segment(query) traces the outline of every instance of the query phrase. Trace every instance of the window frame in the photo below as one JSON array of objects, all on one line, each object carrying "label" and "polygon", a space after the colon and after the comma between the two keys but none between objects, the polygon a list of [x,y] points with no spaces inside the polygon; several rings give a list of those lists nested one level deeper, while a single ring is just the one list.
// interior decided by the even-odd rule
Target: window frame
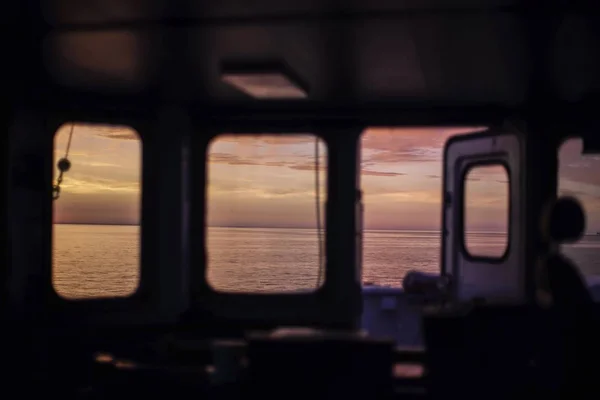
[{"label": "window frame", "polygon": [[[220,123],[206,125],[206,121],[199,121],[197,127],[198,134],[192,136],[191,195],[192,206],[190,243],[203,243],[202,247],[191,245],[190,283],[192,290],[191,306],[197,311],[206,310],[219,319],[240,319],[250,326],[261,326],[274,323],[314,324],[335,326],[348,321],[352,309],[358,310],[361,306],[361,287],[355,272],[359,265],[347,265],[346,258],[354,258],[356,243],[353,231],[344,233],[339,237],[340,215],[345,215],[347,224],[356,222],[341,210],[351,205],[354,211],[355,199],[340,198],[337,194],[342,186],[356,191],[360,190],[358,173],[349,180],[343,181],[336,176],[343,168],[347,170],[347,159],[351,158],[355,168],[359,171],[358,157],[360,144],[359,139],[364,127],[352,125],[331,129],[326,126],[297,124],[292,127],[287,123],[283,124],[276,121],[238,121],[226,124]],[[206,185],[208,178],[207,153],[213,140],[223,133],[235,135],[279,134],[284,135],[315,134],[327,147],[327,175],[326,180],[327,196],[323,221],[325,252],[324,277],[322,286],[315,291],[300,293],[225,293],[214,290],[207,281],[206,232],[207,194]],[[339,256],[337,249],[344,245],[352,255]],[[342,298],[356,300],[343,305],[335,305]],[[352,140],[336,140],[340,135],[350,136]],[[338,225],[338,230],[329,228]],[[349,291],[350,286],[356,289]]]},{"label": "window frame", "polygon": [[[141,147],[140,156],[140,226],[139,249],[139,281],[137,289],[132,295],[125,297],[101,297],[74,299],[64,298],[57,293],[53,284],[53,254],[54,250],[53,225],[53,200],[51,194],[51,184],[48,185],[47,204],[49,218],[46,230],[47,242],[47,270],[48,291],[47,296],[48,306],[60,315],[70,316],[79,319],[81,323],[117,319],[123,313],[139,314],[140,319],[145,318],[155,309],[160,297],[160,285],[157,278],[160,267],[158,261],[158,239],[150,233],[158,227],[158,217],[151,211],[157,207],[156,194],[159,187],[151,180],[158,172],[158,168],[149,161],[156,156],[152,152],[159,130],[156,126],[156,115],[118,115],[102,113],[99,109],[97,113],[68,112],[60,111],[45,115],[46,122],[44,132],[45,140],[50,162],[46,169],[46,180],[51,183],[55,166],[54,147],[55,134],[63,125],[71,123],[124,126],[134,130],[138,135]],[[132,318],[128,323],[135,323],[136,318]]]}]

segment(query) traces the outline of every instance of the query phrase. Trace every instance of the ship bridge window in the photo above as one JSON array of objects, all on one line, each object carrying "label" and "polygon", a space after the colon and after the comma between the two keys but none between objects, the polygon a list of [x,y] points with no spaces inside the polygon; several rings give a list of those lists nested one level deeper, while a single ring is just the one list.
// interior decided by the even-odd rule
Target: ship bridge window
[{"label": "ship bridge window", "polygon": [[468,170],[464,179],[464,202],[463,221],[464,245],[466,250],[472,257],[497,259],[502,258],[508,249],[509,206],[510,202],[509,193],[509,178],[507,170],[503,165],[476,165]]},{"label": "ship bridge window", "polygon": [[71,165],[61,178],[59,168],[55,167],[53,184],[61,189],[54,192],[56,198],[53,202],[53,286],[58,295],[67,299],[77,299],[111,297],[126,297],[136,292],[140,277],[139,255],[140,251],[140,204],[141,142],[137,133],[129,127],[91,124],[68,123],[61,126],[55,134],[54,145],[55,166],[65,157]]},{"label": "ship bridge window", "polygon": [[600,154],[583,154],[583,142],[581,138],[570,138],[564,141],[559,150],[558,194],[562,196],[573,196],[580,201],[584,209],[586,217],[586,233],[577,243],[561,245],[561,251],[571,259],[580,270],[581,274],[585,277],[593,297],[596,301],[600,301],[600,173]]},{"label": "ship bridge window", "polygon": [[323,283],[325,255],[324,209],[327,196],[326,174],[328,157],[326,143],[313,134],[274,135],[222,134],[213,140],[208,148],[207,229],[207,249],[208,257],[207,280],[214,289],[221,292],[254,293],[275,293],[305,291],[313,291]]},{"label": "ship bridge window", "polygon": [[[363,132],[361,143],[361,187],[363,194],[363,230],[362,279],[363,285],[381,285],[400,287],[406,273],[411,270],[435,274],[440,274],[442,193],[443,149],[446,142],[452,136],[481,131],[482,127],[375,127]],[[491,173],[481,166],[472,171],[467,187],[467,225],[470,230],[494,231],[492,235],[475,231],[466,240],[468,249],[478,256],[497,256],[503,254],[507,244],[505,227],[507,223],[507,182],[506,175]]]}]

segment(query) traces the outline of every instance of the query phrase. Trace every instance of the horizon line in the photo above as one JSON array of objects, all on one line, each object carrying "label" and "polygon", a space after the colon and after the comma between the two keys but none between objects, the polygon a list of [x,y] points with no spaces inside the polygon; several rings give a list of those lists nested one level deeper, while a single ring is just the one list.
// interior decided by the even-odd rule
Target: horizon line
[{"label": "horizon line", "polygon": [[[316,230],[317,227],[280,226],[251,226],[229,225],[209,225],[208,228],[220,228],[243,229],[288,229],[311,230]],[[101,223],[79,222],[56,222],[52,225],[79,225],[102,226],[141,226],[141,224],[127,223]],[[404,231],[441,232],[441,229],[427,228],[402,228],[398,227],[396,228],[367,228],[362,231]],[[473,233],[508,233],[505,231],[496,230],[490,229],[483,229],[481,230],[472,230]],[[584,233],[584,236],[595,236],[600,234],[598,231],[590,231]]]},{"label": "horizon line", "polygon": [[[317,227],[287,226],[261,226],[225,225],[209,225],[208,228],[220,228],[243,229],[288,229],[311,230],[317,230]],[[362,231],[412,231],[435,232],[441,232],[441,229],[437,228],[423,228],[401,227],[396,227],[394,228],[367,228]],[[55,222],[54,225],[78,225],[101,226],[141,226],[141,224],[127,223],[100,223],[78,222]],[[471,232],[477,232],[484,233],[488,232],[497,233],[506,233],[506,231],[495,230],[491,229],[483,229],[481,230],[474,230]],[[596,234],[592,232],[591,234]]]}]

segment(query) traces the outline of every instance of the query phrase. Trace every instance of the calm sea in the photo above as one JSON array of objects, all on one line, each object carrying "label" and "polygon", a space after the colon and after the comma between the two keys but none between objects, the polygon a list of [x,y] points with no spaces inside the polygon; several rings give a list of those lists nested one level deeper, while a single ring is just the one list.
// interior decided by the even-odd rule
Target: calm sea
[{"label": "calm sea", "polygon": [[[210,228],[208,239],[209,265],[208,279],[215,288],[223,291],[268,292],[290,291],[313,288],[317,285],[318,267],[318,238],[315,230],[287,229]],[[62,295],[71,298],[130,295],[137,287],[139,268],[139,226],[55,225],[54,230],[54,282],[56,290]],[[429,272],[438,272],[440,255],[440,232],[410,231],[366,231],[364,235],[363,256],[363,282],[395,286],[400,286],[406,272],[413,269]],[[587,236],[578,243],[563,249],[579,266],[590,281],[597,281],[600,274],[600,236]],[[505,247],[505,236],[497,233],[480,233],[471,235],[468,241],[469,250],[474,254],[502,254]]]}]

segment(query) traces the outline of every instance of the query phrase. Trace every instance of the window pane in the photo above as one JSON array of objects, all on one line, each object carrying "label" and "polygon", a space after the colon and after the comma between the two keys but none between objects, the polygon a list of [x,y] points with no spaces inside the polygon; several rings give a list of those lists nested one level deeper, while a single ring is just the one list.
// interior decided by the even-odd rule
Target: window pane
[{"label": "window pane", "polygon": [[[54,200],[53,226],[53,286],[57,293],[64,298],[73,299],[107,297],[125,297],[134,293],[139,284],[140,212],[141,142],[136,132],[127,127],[99,125],[75,124],[62,125],[55,135],[54,148],[55,163],[66,155],[71,165],[69,170],[63,175],[58,199]],[[55,167],[53,184],[57,183],[60,171]]]},{"label": "window pane", "polygon": [[509,206],[510,202],[509,193],[509,180],[507,170],[501,165],[482,165],[471,168],[465,176],[464,203],[464,236],[466,250],[472,257],[501,258],[507,250],[508,242]]},{"label": "window pane", "polygon": [[438,274],[440,270],[441,202],[443,159],[443,148],[446,141],[453,136],[482,130],[482,127],[461,127],[449,128],[437,127],[389,128],[370,128],[363,132],[361,146],[361,185],[363,193],[364,216],[363,225],[363,283],[399,287],[407,271],[414,270]]},{"label": "window pane", "polygon": [[324,261],[324,208],[326,200],[326,178],[327,150],[324,142],[312,134],[294,135],[222,135],[213,140],[208,151],[208,185],[207,203],[208,281],[215,290],[229,292],[265,293],[314,290],[322,284]]}]

